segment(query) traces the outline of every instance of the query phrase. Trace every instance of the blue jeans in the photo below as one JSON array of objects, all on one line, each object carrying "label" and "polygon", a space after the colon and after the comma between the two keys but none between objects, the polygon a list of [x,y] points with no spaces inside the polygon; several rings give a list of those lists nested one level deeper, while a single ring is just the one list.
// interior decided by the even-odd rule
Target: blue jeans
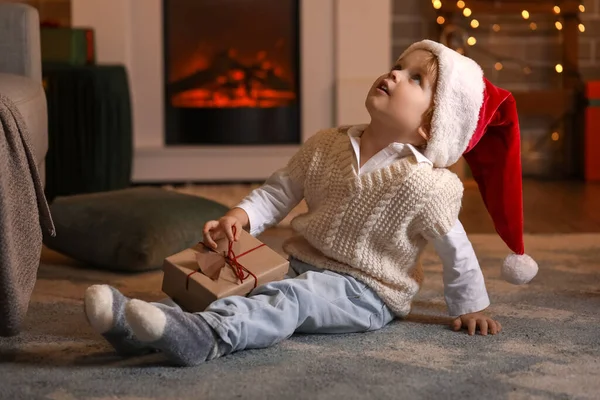
[{"label": "blue jeans", "polygon": [[297,333],[314,333],[329,334],[373,331],[382,328],[394,319],[392,312],[368,286],[350,276],[319,269],[292,258],[289,265],[299,276],[266,284],[255,289],[248,297],[234,296],[215,301],[203,312],[199,313],[216,332],[223,342],[225,354],[245,349],[260,348],[271,346]]}]

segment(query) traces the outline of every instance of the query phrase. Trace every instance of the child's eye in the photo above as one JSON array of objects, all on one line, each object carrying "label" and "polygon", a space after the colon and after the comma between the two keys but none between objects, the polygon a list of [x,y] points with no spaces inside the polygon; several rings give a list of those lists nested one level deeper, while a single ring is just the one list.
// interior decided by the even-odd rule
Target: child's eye
[{"label": "child's eye", "polygon": [[402,66],[401,65],[397,65],[393,67],[392,70],[392,71],[394,70],[398,70],[398,71],[402,70]]},{"label": "child's eye", "polygon": [[420,74],[415,74],[417,75],[412,75],[411,78],[413,80],[419,84],[421,83],[422,78]]}]

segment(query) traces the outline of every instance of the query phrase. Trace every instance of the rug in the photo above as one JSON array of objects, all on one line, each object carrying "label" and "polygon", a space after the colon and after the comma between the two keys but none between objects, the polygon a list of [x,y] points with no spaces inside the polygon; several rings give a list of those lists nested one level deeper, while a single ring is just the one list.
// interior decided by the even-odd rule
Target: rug
[{"label": "rug", "polygon": [[[160,292],[161,273],[119,274],[91,270],[55,253],[45,251],[24,331],[19,337],[0,339],[0,399],[98,400],[109,399],[367,399],[448,399],[469,398],[505,399],[598,399],[600,389],[600,235],[588,234],[545,236],[526,236],[528,251],[540,264],[539,276],[528,286],[514,286],[500,280],[499,267],[508,250],[496,235],[471,235],[483,269],[492,303],[489,311],[503,324],[503,333],[495,336],[470,336],[450,330],[443,297],[442,267],[433,250],[429,247],[423,256],[426,281],[407,320],[396,321],[378,332],[342,335],[297,335],[271,348],[240,352],[191,369],[170,366],[159,354],[122,360],[112,353],[110,347],[89,329],[82,312],[82,297],[86,287],[99,282],[112,284],[128,295],[155,301],[164,297]],[[266,232],[264,239],[269,245],[279,246],[277,239],[290,233],[285,229]]]}]

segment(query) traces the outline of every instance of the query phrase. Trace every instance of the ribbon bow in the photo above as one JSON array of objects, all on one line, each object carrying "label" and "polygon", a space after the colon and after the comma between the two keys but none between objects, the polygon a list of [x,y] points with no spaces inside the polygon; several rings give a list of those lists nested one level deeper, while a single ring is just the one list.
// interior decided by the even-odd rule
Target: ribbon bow
[{"label": "ribbon bow", "polygon": [[[233,241],[229,241],[228,250],[227,254],[221,259],[223,261],[222,265],[218,266],[214,276],[210,279],[216,280],[218,277],[218,273],[227,263],[232,268],[234,273],[239,280],[243,283],[245,279],[251,276],[254,278],[254,288],[257,288],[257,276],[249,270],[238,261],[238,259],[266,245],[263,243],[241,254],[236,255],[233,250]],[[188,289],[190,276],[198,272],[203,272],[201,266],[198,269],[187,275],[186,284],[186,290]],[[220,257],[221,255],[201,242],[202,245],[215,255]],[[234,238],[236,234],[236,228],[234,225],[232,228]]]}]

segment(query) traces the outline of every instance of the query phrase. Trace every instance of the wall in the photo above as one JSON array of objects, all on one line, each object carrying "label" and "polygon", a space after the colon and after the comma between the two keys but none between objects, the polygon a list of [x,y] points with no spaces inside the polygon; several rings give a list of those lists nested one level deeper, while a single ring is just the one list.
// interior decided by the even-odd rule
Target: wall
[{"label": "wall", "polygon": [[55,22],[62,26],[69,26],[71,23],[71,0],[2,0],[4,1],[25,3],[37,8],[40,15],[40,21],[43,22],[49,21]]},{"label": "wall", "polygon": [[[498,54],[509,54],[524,60],[532,66],[532,74],[526,75],[518,68],[508,65],[499,73],[492,68],[496,60],[479,55],[475,50],[471,56],[483,65],[486,74],[495,82],[511,90],[528,89],[551,86],[556,83],[556,74],[552,68],[559,60],[559,34],[553,26],[553,20],[542,21],[535,19],[538,24],[538,29],[534,34],[519,16],[501,20],[490,18],[477,18],[482,23],[477,33],[478,45],[491,48]],[[393,19],[391,31],[392,39],[392,59],[394,59],[411,43],[426,37],[438,40],[434,32],[435,24],[435,13],[428,0],[392,0]],[[600,79],[600,0],[584,0],[586,11],[582,16],[582,20],[586,27],[586,31],[580,35],[579,51],[580,57],[580,71],[585,79]],[[71,0],[7,0],[27,3],[38,8],[41,20],[56,21],[62,25],[69,25],[71,21]],[[501,32],[489,35],[491,25],[496,22],[500,23],[503,28]]]},{"label": "wall", "polygon": [[[554,28],[555,16],[549,15],[544,19],[538,15],[531,15],[530,20],[526,21],[519,15],[499,17],[485,17],[473,15],[480,23],[480,27],[474,31],[478,43],[470,49],[468,55],[477,61],[482,67],[487,77],[494,83],[513,91],[559,88],[559,76],[553,68],[560,60],[561,33]],[[557,119],[521,117],[522,152],[523,171],[526,176],[547,177],[554,177],[566,170],[564,154],[581,158],[580,138],[574,138],[574,145],[569,144],[570,137],[563,133],[558,115]],[[435,21],[436,13],[429,0],[393,0],[392,46],[392,56],[395,60],[409,44],[424,38],[439,40],[437,25]],[[587,30],[579,35],[579,71],[584,80],[600,80],[600,0],[586,0],[582,2],[586,9],[581,18]],[[510,56],[523,61],[523,65],[512,65],[508,62],[504,62],[502,71],[495,71],[494,64],[498,61],[503,61],[495,55]],[[532,31],[529,26],[530,21],[537,22],[537,30]],[[500,32],[493,32],[491,26],[496,23],[500,25]],[[494,56],[490,57],[477,49],[489,50]],[[524,66],[531,66],[531,74],[524,74]],[[568,146],[575,146],[572,152]],[[575,134],[582,135],[581,131]],[[468,6],[469,0],[465,0]]]},{"label": "wall", "polygon": [[[481,64],[487,76],[491,81],[508,89],[516,91],[557,87],[559,75],[553,70],[560,57],[560,34],[554,27],[553,17],[542,20],[537,15],[532,16],[539,28],[533,33],[527,23],[518,15],[501,19],[492,17],[477,17],[481,24],[476,35],[478,43],[468,54]],[[565,135],[555,126],[555,121],[544,119],[521,118],[522,134],[523,168],[526,175],[543,176],[552,175],[551,169],[560,162],[557,155],[563,153]],[[424,38],[438,39],[434,11],[429,0],[392,0],[391,49],[391,60],[395,59],[409,44]],[[579,36],[579,62],[580,72],[584,80],[600,79],[600,0],[583,0],[586,10],[581,16],[587,30]],[[66,26],[71,23],[71,0],[8,0],[28,3],[40,9],[41,20],[54,21]],[[490,49],[499,55],[509,55],[521,59],[531,67],[532,73],[528,75],[523,72],[523,68],[505,62],[502,71],[496,71],[493,67],[498,59],[477,53],[476,48]],[[343,77],[346,87],[352,87],[352,93],[340,93],[339,86],[337,95],[344,99],[352,98],[371,78],[361,76],[358,80],[356,76]],[[356,120],[365,118],[360,112],[362,104],[351,105],[339,103],[337,112],[338,117],[355,116]],[[109,54],[103,46],[99,45],[97,50],[104,60],[121,59],[120,55]],[[493,23],[500,23],[502,30],[494,34],[490,28]],[[553,142],[551,134],[556,131],[560,131],[560,140]],[[347,26],[339,25],[338,30],[347,30]],[[128,47],[126,42],[122,47]]]},{"label": "wall", "polygon": [[[491,49],[496,53],[522,59],[532,66],[532,74],[526,76],[520,68],[507,66],[499,73],[494,70],[493,66],[496,61],[479,53],[474,49],[469,55],[480,63],[489,77],[496,83],[510,90],[519,90],[550,86],[555,83],[553,79],[556,75],[552,67],[558,62],[560,55],[559,51],[560,35],[554,27],[554,19],[542,20],[534,15],[529,19],[538,23],[538,30],[532,33],[527,22],[517,15],[510,18],[489,18],[477,17],[481,25],[476,31],[477,46]],[[393,0],[392,55],[394,59],[412,42],[425,38],[440,40],[435,35],[435,12],[429,0]],[[579,49],[580,72],[585,79],[600,79],[600,0],[584,0],[586,11],[580,16],[586,28],[585,32],[580,34]],[[501,24],[501,32],[491,34],[491,26],[495,23]]]},{"label": "wall", "polygon": [[[119,56],[111,61],[125,64],[131,79],[135,148],[133,178],[135,182],[149,181],[262,180],[286,162],[298,146],[221,146],[217,149],[213,146],[165,146],[162,118],[162,18],[161,0],[71,0],[73,25],[78,26],[90,26],[96,30],[99,63],[106,62],[108,56]],[[307,139],[320,129],[339,123],[364,122],[364,93],[369,88],[373,78],[389,67],[391,40],[391,0],[377,0],[376,6],[365,6],[365,0],[302,0],[300,11],[302,56],[300,62],[301,76],[309,79],[301,79],[302,115],[301,131],[303,139]],[[372,56],[356,61],[356,54],[368,54]]]}]

